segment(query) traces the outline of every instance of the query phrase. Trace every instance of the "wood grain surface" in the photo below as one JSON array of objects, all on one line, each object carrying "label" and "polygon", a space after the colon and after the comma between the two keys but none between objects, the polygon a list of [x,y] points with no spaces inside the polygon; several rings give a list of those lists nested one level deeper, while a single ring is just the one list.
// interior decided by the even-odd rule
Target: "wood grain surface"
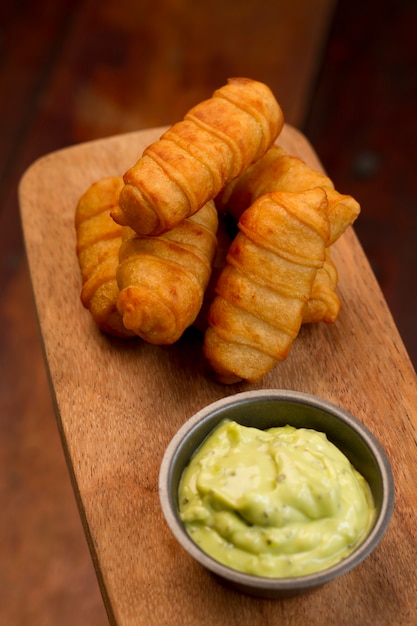
[{"label": "wood grain surface", "polygon": [[[86,143],[49,154],[35,162],[25,173],[19,189],[22,222],[36,304],[59,425],[75,491],[110,621],[121,626],[137,624],[164,624],[220,626],[234,624],[263,625],[282,624],[414,624],[417,620],[417,586],[414,564],[417,542],[414,468],[416,463],[417,391],[415,374],[380,290],[352,228],[334,246],[334,258],[339,270],[339,293],[343,308],[335,325],[304,326],[287,360],[280,364],[257,385],[239,384],[227,387],[215,382],[202,356],[200,333],[191,328],[175,346],[155,347],[138,340],[114,340],[99,333],[80,301],[80,278],[75,249],[74,208],[79,197],[92,182],[104,176],[122,174],[138,157],[144,147],[162,133],[159,127]],[[392,463],[396,488],[396,502],[393,518],[383,541],[366,561],[341,579],[301,598],[278,601],[255,599],[227,589],[185,554],[170,534],[162,516],[158,495],[158,472],[164,450],[175,432],[190,415],[211,401],[248,388],[291,388],[316,394],[351,411],[380,439]],[[312,148],[299,132],[286,125],[279,141],[287,150],[304,158],[312,167],[321,167]]]}]

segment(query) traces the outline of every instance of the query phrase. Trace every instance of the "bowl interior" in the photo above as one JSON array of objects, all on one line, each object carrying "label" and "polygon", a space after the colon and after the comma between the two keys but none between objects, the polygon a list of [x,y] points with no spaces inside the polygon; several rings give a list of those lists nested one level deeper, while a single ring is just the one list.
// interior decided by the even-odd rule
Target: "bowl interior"
[{"label": "bowl interior", "polygon": [[269,590],[269,598],[272,588],[303,588],[320,584],[350,569],[364,558],[376,546],[386,529],[393,508],[394,491],[391,470],[388,460],[381,446],[371,433],[355,418],[340,408],[313,396],[295,392],[257,391],[238,394],[214,403],[194,416],[180,429],[168,448],[161,469],[161,501],[169,525],[184,547],[206,566],[246,591],[256,577],[237,573],[223,566],[219,566],[198,549],[192,547],[178,514],[178,486],[183,471],[195,451],[215,427],[224,419],[234,420],[245,426],[253,426],[262,429],[290,424],[295,427],[305,427],[326,433],[328,439],[338,447],[368,482],[374,499],[377,514],[375,524],[368,537],[351,555],[340,564],[316,574],[294,579],[259,579],[253,582],[258,591],[257,595],[261,595],[260,589]]},{"label": "bowl interior", "polygon": [[370,435],[364,437],[364,428],[359,430],[355,420],[346,415],[331,413],[326,405],[305,404],[301,399],[282,399],[259,397],[239,400],[228,405],[219,407],[195,423],[185,436],[172,459],[172,473],[171,477],[174,503],[178,508],[178,486],[181,475],[192,455],[210,433],[224,419],[234,420],[245,426],[253,426],[262,429],[289,424],[298,428],[305,427],[326,433],[328,439],[344,453],[353,465],[364,477],[370,486],[377,510],[380,511],[383,495],[383,479],[376,454],[380,447],[372,441]]}]

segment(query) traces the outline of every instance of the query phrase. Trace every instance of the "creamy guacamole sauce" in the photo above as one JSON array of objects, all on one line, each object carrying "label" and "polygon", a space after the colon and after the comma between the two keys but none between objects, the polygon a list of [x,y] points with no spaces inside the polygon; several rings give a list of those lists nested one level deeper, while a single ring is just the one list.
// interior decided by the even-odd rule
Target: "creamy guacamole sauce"
[{"label": "creamy guacamole sauce", "polygon": [[263,430],[243,426],[231,421],[225,421],[205,440],[184,471],[179,488],[180,515],[190,536],[201,549],[218,561],[232,568],[249,574],[267,577],[292,577],[314,573],[335,564],[351,552],[366,536],[374,521],[375,511],[370,490],[365,480],[352,466],[344,454],[321,433],[310,429],[287,426]]}]

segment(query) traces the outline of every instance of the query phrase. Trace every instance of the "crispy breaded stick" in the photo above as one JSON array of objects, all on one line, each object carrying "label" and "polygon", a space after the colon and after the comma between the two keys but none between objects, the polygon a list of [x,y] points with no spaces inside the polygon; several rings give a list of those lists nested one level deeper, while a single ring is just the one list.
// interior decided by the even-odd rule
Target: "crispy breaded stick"
[{"label": "crispy breaded stick", "polygon": [[[323,267],[318,269],[313,284],[310,297],[303,311],[302,324],[323,322],[329,324],[335,322],[340,312],[341,304],[336,290],[338,279],[337,269],[331,257],[330,249],[326,247]],[[207,318],[209,307],[215,295],[215,287],[219,276],[226,263],[226,256],[232,240],[226,226],[227,216],[219,215],[219,226],[217,235],[218,247],[211,278],[205,294],[203,305],[197,318],[193,325],[204,333],[208,326]]]},{"label": "crispy breaded stick", "polygon": [[132,337],[134,333],[125,328],[120,315],[117,310],[116,304],[118,293],[116,278],[121,240],[121,227],[114,222],[110,215],[111,210],[117,205],[120,191],[123,185],[123,179],[119,177],[109,177],[100,180],[91,185],[78,201],[75,214],[75,222],[77,241],[76,248],[82,279],[81,301],[90,312],[92,317],[97,325],[103,332],[120,337]]},{"label": "crispy breaded stick", "polygon": [[259,381],[278,361],[286,358],[302,324],[304,308],[310,297],[317,270],[322,267],[325,259],[325,246],[329,233],[326,192],[321,188],[298,193],[274,192],[262,195],[241,215],[238,226],[239,230],[229,249],[226,266],[221,273],[216,286],[216,295],[209,309],[208,318],[209,326],[205,333],[203,352],[218,376],[219,381],[228,384],[242,379],[251,382]]},{"label": "crispy breaded stick", "polygon": [[[326,244],[329,248],[356,219],[360,212],[360,205],[352,196],[341,194],[334,188],[334,184],[328,176],[312,169],[298,157],[289,154],[281,147],[274,144],[258,162],[248,167],[242,175],[227,185],[215,200],[219,210],[226,210],[237,220],[243,211],[259,197],[264,194],[273,191],[301,192],[319,186],[325,190],[328,202],[327,212],[330,226],[329,238]],[[306,307],[304,323],[323,320],[328,323],[335,321],[340,311],[340,301],[335,290],[338,278],[336,269],[330,259],[317,274],[312,292],[312,297]]]},{"label": "crispy breaded stick", "polygon": [[117,279],[120,292],[117,301],[117,305],[125,326],[147,341],[154,344],[171,344],[180,338],[186,328],[193,323],[201,308],[205,290],[210,278],[217,243],[216,236],[218,217],[214,202],[210,201],[191,217],[184,220],[173,229],[159,236],[152,237],[139,235],[129,227],[123,227],[123,241],[120,249]]},{"label": "crispy breaded stick", "polygon": [[321,186],[325,189],[328,201],[328,213],[330,228],[328,246],[332,245],[358,216],[360,212],[360,204],[351,196],[342,194],[335,190],[332,180],[327,176],[310,168],[306,163],[299,158],[289,154],[281,147],[274,145],[267,152],[264,157],[249,167],[236,179],[227,185],[215,200],[219,209],[225,209],[238,220],[241,213],[263,194],[273,191],[299,192]]},{"label": "crispy breaded stick", "polygon": [[129,226],[140,235],[157,235],[172,229],[181,221],[197,212],[202,206],[215,197],[226,184],[244,171],[248,165],[262,157],[278,136],[284,124],[282,111],[269,88],[262,83],[244,78],[233,78],[224,86],[215,91],[211,98],[198,104],[187,113],[183,120],[170,127],[159,140],[147,147],[138,162],[124,174],[125,184],[120,195],[120,205],[111,213],[117,223]]}]

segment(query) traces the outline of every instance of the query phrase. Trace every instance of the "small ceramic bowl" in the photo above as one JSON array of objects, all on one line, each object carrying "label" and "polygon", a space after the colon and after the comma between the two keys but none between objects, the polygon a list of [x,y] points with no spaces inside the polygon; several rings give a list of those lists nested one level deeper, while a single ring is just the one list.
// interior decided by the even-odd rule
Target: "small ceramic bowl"
[{"label": "small ceramic bowl", "polygon": [[[368,429],[348,412],[322,399],[304,393],[282,390],[256,390],[233,395],[212,403],[198,412],[181,427],[168,446],[161,465],[159,480],[159,490],[161,506],[169,528],[183,548],[197,561],[229,585],[243,592],[260,597],[275,598],[306,592],[324,584],[346,573],[360,563],[374,550],[386,531],[394,507],[394,486],[391,468],[384,450]],[[314,574],[290,578],[269,578],[246,574],[232,569],[216,561],[201,550],[187,534],[178,512],[178,486],[183,471],[194,452],[223,419],[233,420],[243,425],[264,429],[288,424],[298,428],[305,427],[326,433],[328,439],[338,447],[367,481],[371,489],[376,508],[375,522],[366,539],[348,556],[336,565]]]}]

